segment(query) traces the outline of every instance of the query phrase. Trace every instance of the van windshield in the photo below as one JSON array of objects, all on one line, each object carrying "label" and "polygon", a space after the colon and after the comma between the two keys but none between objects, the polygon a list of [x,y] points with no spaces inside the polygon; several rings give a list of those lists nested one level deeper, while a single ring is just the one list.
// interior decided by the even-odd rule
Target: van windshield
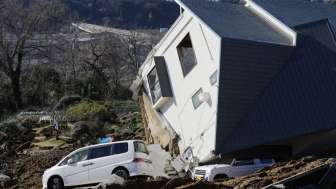
[{"label": "van windshield", "polygon": [[144,154],[149,154],[149,153],[146,146],[143,142],[136,141],[135,143],[134,141],[134,148],[135,152],[146,153]]}]

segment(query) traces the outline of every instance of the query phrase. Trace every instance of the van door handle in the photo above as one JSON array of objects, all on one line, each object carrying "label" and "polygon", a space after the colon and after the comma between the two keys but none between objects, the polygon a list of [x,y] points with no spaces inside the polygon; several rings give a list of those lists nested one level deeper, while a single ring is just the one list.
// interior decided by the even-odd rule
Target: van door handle
[{"label": "van door handle", "polygon": [[95,164],[91,162],[89,163],[82,164],[83,167],[94,165]]}]

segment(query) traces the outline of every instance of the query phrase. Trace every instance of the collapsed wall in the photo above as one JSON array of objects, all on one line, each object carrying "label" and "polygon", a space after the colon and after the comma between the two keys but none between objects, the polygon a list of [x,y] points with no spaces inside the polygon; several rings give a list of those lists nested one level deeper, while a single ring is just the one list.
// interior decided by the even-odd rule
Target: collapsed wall
[{"label": "collapsed wall", "polygon": [[138,100],[140,105],[141,113],[143,120],[143,124],[145,131],[147,143],[154,144],[160,144],[162,148],[166,149],[167,150],[174,156],[179,155],[179,151],[177,142],[178,140],[178,136],[174,130],[168,125],[170,124],[166,122],[153,107],[149,98],[146,93],[141,93],[143,94],[139,94]]}]

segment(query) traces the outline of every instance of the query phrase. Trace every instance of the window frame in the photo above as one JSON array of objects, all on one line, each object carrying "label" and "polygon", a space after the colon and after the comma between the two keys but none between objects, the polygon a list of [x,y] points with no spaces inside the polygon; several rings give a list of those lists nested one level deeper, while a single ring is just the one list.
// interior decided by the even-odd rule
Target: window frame
[{"label": "window frame", "polygon": [[211,86],[213,86],[218,83],[218,78],[219,74],[218,70],[217,70],[213,72],[209,78],[209,79]]},{"label": "window frame", "polygon": [[[151,98],[152,103],[155,104],[160,100],[161,97],[162,99],[162,91],[158,76],[157,69],[155,65],[149,72],[147,75],[147,79],[148,87]],[[158,81],[154,82],[154,84],[155,85],[151,86],[150,80],[149,78],[151,74],[155,69],[157,80]],[[159,85],[160,91],[160,96],[154,99],[153,90],[151,89],[154,89],[156,85]]]},{"label": "window frame", "polygon": [[[199,89],[195,92],[193,94],[191,98],[194,109],[195,110],[199,108],[204,102],[199,99],[199,95],[203,93],[203,89],[201,88]],[[199,100],[199,102],[196,106],[194,102],[194,97],[196,97],[196,94]]]},{"label": "window frame", "polygon": [[[182,71],[184,77],[186,77],[196,66],[198,64],[195,51],[194,45],[192,41],[190,32],[188,32],[179,43],[176,48]],[[182,46],[181,45],[184,40],[186,40],[187,36],[189,38],[191,46],[194,62],[192,67],[188,70],[186,70],[183,59],[181,51]]]}]

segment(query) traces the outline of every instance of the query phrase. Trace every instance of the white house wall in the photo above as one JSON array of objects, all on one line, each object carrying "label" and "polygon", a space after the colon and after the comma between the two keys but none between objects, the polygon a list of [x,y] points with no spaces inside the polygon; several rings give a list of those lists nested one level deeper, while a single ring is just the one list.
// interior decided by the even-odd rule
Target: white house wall
[{"label": "white house wall", "polygon": [[[201,24],[197,19],[193,17],[186,11],[182,14],[173,29],[169,33],[161,44],[156,48],[155,56],[164,56],[166,61],[171,84],[174,97],[171,101],[164,105],[159,110],[166,119],[181,138],[179,145],[180,150],[183,150],[189,146],[193,148],[194,155],[202,159],[209,155],[215,147],[217,102],[218,84],[211,86],[209,78],[219,68],[220,56],[220,39],[217,34],[213,33],[207,26]],[[197,60],[197,65],[184,78],[182,71],[178,55],[176,48],[180,42],[189,32]],[[211,103],[204,103],[195,110],[194,109],[191,98],[195,92],[201,88],[206,92],[210,93],[211,97]],[[153,59],[151,59],[144,69],[147,74],[154,65]]]}]

